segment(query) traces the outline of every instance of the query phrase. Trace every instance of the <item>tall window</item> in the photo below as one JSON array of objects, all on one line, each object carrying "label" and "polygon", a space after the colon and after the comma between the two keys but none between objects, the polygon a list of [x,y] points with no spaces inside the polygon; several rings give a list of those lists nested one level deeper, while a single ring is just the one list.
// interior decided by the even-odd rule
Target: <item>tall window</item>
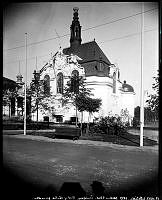
[{"label": "tall window", "polygon": [[79,72],[77,70],[73,70],[72,72],[71,83],[71,87],[73,88],[71,88],[74,93],[78,93],[79,91]]},{"label": "tall window", "polygon": [[49,75],[45,75],[44,78],[44,94],[46,95],[50,95],[50,76]]},{"label": "tall window", "polygon": [[63,72],[62,74],[61,72],[57,74],[57,93],[59,93],[63,94]]},{"label": "tall window", "polygon": [[113,93],[116,93],[116,73],[114,71],[113,76]]}]

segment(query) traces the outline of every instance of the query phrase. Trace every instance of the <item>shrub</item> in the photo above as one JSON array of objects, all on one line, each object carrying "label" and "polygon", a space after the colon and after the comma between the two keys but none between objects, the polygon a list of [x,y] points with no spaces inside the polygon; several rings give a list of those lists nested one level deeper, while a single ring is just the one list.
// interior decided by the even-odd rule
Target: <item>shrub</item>
[{"label": "shrub", "polygon": [[129,126],[129,124],[126,124],[122,122],[120,117],[108,116],[104,117],[101,117],[96,123],[93,127],[93,132],[104,134],[119,134],[126,131]]}]

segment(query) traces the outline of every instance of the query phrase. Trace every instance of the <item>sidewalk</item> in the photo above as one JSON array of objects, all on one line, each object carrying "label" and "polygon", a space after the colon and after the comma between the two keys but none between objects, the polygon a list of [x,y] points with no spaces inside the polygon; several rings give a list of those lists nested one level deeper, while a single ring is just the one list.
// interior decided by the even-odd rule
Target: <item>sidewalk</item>
[{"label": "sidewalk", "polygon": [[[121,150],[127,150],[144,151],[151,151],[159,153],[158,152],[158,145],[154,146],[143,146],[143,147],[122,145],[118,144],[115,144],[108,142],[97,141],[87,140],[78,139],[80,140],[73,140],[75,141],[68,139],[54,139],[42,136],[26,135],[24,135],[20,133],[18,134],[4,134],[4,137],[12,137],[22,139],[28,139],[38,141],[42,141],[56,143],[54,142],[61,143],[69,143],[78,145],[86,145],[84,144],[91,146],[104,147],[108,147]],[[22,132],[21,130],[18,132]],[[29,131],[31,131],[30,129]],[[41,131],[43,131],[42,129]],[[13,131],[14,133],[14,130]]]},{"label": "sidewalk", "polygon": [[[144,128],[143,133],[144,137],[146,137],[152,140],[154,140],[158,142],[159,140],[159,131],[157,130],[145,130]],[[131,129],[127,131],[129,132],[128,133],[135,135],[140,135],[140,130],[135,129]]]},{"label": "sidewalk", "polygon": [[[3,130],[3,134],[10,135],[15,135],[24,134],[24,130]],[[56,130],[52,129],[54,130],[48,129],[46,130],[28,130],[25,132],[30,133],[34,132],[32,133],[37,132],[41,132],[39,133],[43,132],[41,133],[46,132],[52,133]]]}]

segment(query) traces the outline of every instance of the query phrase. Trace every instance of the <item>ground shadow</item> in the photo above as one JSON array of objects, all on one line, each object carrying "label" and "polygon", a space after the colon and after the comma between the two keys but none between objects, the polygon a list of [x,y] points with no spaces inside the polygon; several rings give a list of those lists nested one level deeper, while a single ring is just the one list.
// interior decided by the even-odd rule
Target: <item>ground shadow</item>
[{"label": "ground shadow", "polygon": [[77,198],[81,197],[85,197],[86,195],[86,193],[83,189],[79,182],[64,182],[60,189],[59,194],[59,196],[66,197],[70,196],[68,197],[75,196]]}]

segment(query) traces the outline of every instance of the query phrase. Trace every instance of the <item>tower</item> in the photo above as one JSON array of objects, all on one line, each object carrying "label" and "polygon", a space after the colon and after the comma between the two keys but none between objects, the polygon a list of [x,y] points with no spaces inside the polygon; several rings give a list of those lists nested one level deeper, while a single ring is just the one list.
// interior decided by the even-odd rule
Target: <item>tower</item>
[{"label": "tower", "polygon": [[17,80],[16,83],[21,84],[22,84],[22,81],[23,77],[20,73],[16,76]]},{"label": "tower", "polygon": [[17,79],[16,83],[19,85],[23,85],[24,84],[22,80],[23,78],[23,77],[20,72],[20,60],[19,63],[19,72],[16,77]]},{"label": "tower", "polygon": [[74,13],[73,14],[73,18],[72,25],[70,27],[71,32],[70,43],[70,47],[74,47],[74,48],[81,44],[82,39],[81,38],[81,28],[80,23],[78,19],[79,19],[78,14],[78,10],[80,9],[76,7],[74,8],[73,9]]}]

